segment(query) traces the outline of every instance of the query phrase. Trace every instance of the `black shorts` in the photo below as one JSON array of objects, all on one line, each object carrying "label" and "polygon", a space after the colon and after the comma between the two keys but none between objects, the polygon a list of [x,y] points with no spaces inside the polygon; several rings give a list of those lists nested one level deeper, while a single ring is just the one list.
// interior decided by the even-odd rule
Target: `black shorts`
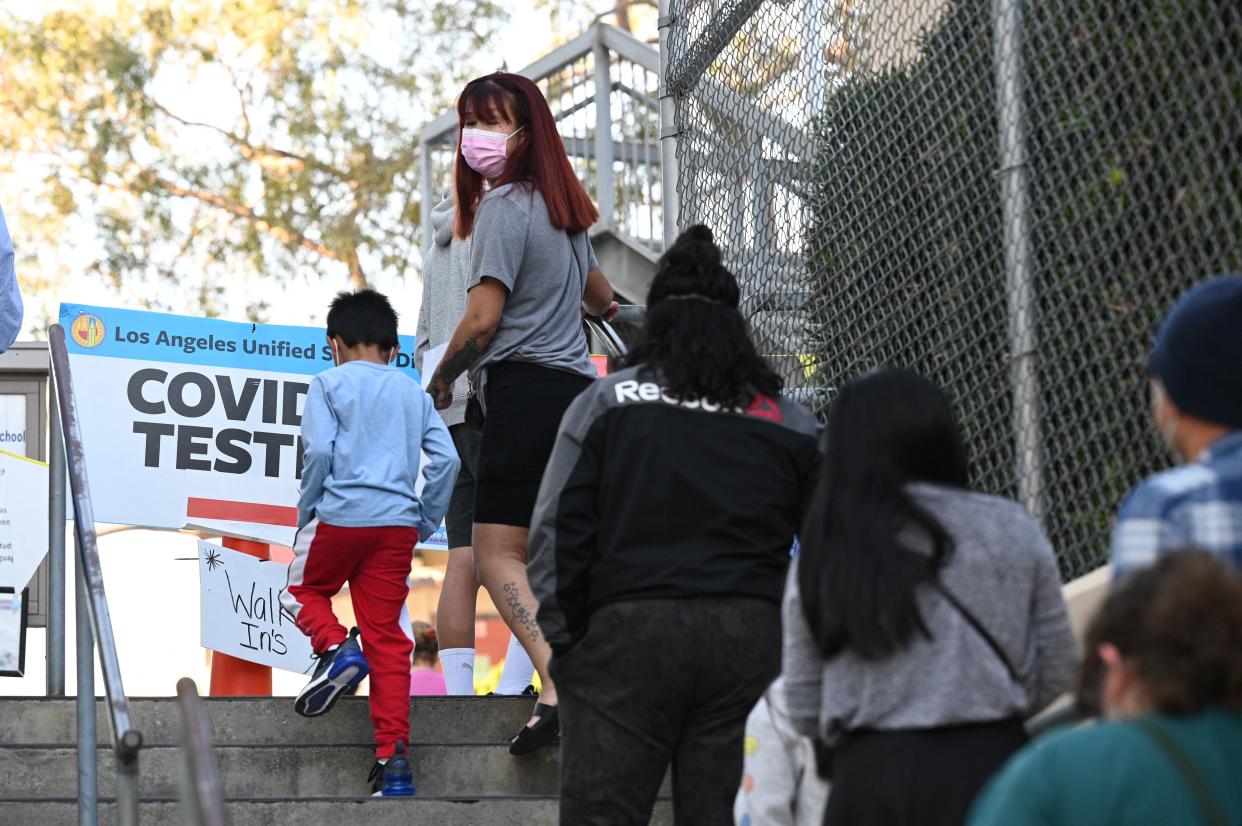
[{"label": "black shorts", "polygon": [[591,384],[592,378],[535,364],[505,361],[488,365],[485,391],[486,413],[476,474],[475,523],[502,524],[529,528],[538,491],[562,416],[574,398]]},{"label": "black shorts", "polygon": [[445,519],[449,549],[472,545],[472,524],[474,520],[474,507],[477,465],[481,434],[464,423],[450,426],[449,433],[460,459],[460,466]]}]

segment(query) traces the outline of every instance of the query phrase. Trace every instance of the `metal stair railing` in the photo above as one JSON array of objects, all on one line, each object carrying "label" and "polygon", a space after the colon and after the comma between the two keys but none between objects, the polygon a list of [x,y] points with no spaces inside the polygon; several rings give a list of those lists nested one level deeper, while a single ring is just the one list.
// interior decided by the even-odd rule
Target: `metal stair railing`
[{"label": "metal stair railing", "polygon": [[180,761],[181,766],[180,805],[183,826],[227,826],[229,821],[225,812],[222,786],[211,740],[210,726],[206,711],[193,680],[187,677],[178,681],[177,690],[181,735]]},{"label": "metal stair railing", "polygon": [[614,358],[619,358],[627,355],[627,348],[620,336],[610,324],[602,318],[594,316],[586,316],[583,321],[587,328],[603,346],[607,351],[607,355]]},{"label": "metal stair railing", "polygon": [[94,678],[94,649],[97,644],[115,761],[116,776],[114,786],[117,810],[116,822],[122,826],[135,826],[138,822],[138,766],[143,737],[132,725],[129,705],[122,682],[116,646],[103,580],[88,481],[78,407],[73,387],[64,328],[54,324],[48,333],[53,385],[58,404],[74,514],[77,612],[77,733],[79,822],[84,826],[94,826],[98,821],[97,729]]}]

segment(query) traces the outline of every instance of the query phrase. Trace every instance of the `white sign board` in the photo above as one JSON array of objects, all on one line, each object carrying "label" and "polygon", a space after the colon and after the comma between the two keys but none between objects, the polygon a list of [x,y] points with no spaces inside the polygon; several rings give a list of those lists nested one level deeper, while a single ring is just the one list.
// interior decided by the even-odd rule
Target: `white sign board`
[{"label": "white sign board", "polygon": [[287,584],[288,566],[277,562],[266,561],[207,542],[199,542],[201,643],[204,647],[249,661],[299,673],[310,673],[314,665],[310,640],[296,626],[292,617],[280,604],[280,596]]},{"label": "white sign board", "polygon": [[29,456],[27,426],[27,397],[23,394],[2,394],[0,398],[0,449],[23,456]]},{"label": "white sign board", "polygon": [[38,566],[46,555],[48,547],[48,466],[44,463],[0,450],[0,587],[12,587],[19,593],[29,582]]},{"label": "white sign board", "polygon": [[[60,322],[66,331],[96,517],[98,521],[166,528],[196,528],[229,536],[291,546],[295,531],[303,451],[300,430],[305,394],[314,375],[333,366],[322,328],[260,325],[118,309],[66,304],[60,307]],[[412,362],[413,338],[404,335],[395,365],[416,381],[420,380]]]}]

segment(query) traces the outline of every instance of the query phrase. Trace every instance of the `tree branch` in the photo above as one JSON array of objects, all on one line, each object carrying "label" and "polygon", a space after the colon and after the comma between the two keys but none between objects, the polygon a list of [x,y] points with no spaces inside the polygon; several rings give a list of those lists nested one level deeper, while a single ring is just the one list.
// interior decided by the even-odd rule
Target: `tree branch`
[{"label": "tree branch", "polygon": [[[357,183],[348,173],[309,157],[263,144],[254,145],[244,136],[210,123],[189,120],[176,114],[163,104],[151,98],[151,103],[155,109],[171,119],[187,127],[208,129],[223,136],[238,149],[244,159],[252,161],[278,160],[301,167],[308,167],[332,176],[349,184],[351,188],[357,189]],[[247,116],[247,133],[249,129]]]},{"label": "tree branch", "polygon": [[233,68],[227,64],[222,64],[229,75],[233,86],[237,93],[243,126],[242,136],[248,143],[251,136],[251,123],[247,96],[252,88],[249,79],[243,85],[239,80]]},{"label": "tree branch", "polygon": [[126,192],[132,195],[140,194],[144,188],[158,188],[174,196],[192,199],[214,207],[250,224],[257,230],[290,247],[300,247],[324,258],[344,264],[348,267],[351,284],[358,289],[370,286],[355,248],[343,253],[292,228],[276,224],[260,215],[253,209],[216,194],[182,186],[162,177],[131,160],[126,170],[111,169],[118,180],[94,180],[80,164],[67,157],[55,147],[40,141],[43,145],[43,153],[73,175],[93,185]]},{"label": "tree branch", "polygon": [[190,198],[217,208],[249,223],[257,230],[272,237],[290,247],[301,247],[325,258],[348,265],[351,283],[358,289],[370,286],[355,249],[344,253],[315,240],[296,230],[272,222],[256,213],[253,209],[216,194],[184,187],[145,170],[141,175],[151,185],[179,197]]}]

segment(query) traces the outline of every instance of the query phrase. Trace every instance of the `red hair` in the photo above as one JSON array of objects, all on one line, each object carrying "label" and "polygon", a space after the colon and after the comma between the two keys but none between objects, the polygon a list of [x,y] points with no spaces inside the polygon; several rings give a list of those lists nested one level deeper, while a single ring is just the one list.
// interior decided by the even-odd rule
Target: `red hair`
[{"label": "red hair", "polygon": [[[562,140],[547,102],[535,83],[523,76],[511,73],[498,72],[470,81],[460,95],[457,105],[460,126],[468,118],[487,121],[504,116],[523,127],[526,138],[518,143],[496,182],[497,186],[519,182],[530,182],[542,194],[552,225],[573,234],[585,231],[597,220],[599,212],[569,163]],[[475,216],[484,191],[484,178],[465,162],[461,152],[460,130],[455,166],[456,217],[455,233],[458,238],[467,238],[472,231]]]}]

